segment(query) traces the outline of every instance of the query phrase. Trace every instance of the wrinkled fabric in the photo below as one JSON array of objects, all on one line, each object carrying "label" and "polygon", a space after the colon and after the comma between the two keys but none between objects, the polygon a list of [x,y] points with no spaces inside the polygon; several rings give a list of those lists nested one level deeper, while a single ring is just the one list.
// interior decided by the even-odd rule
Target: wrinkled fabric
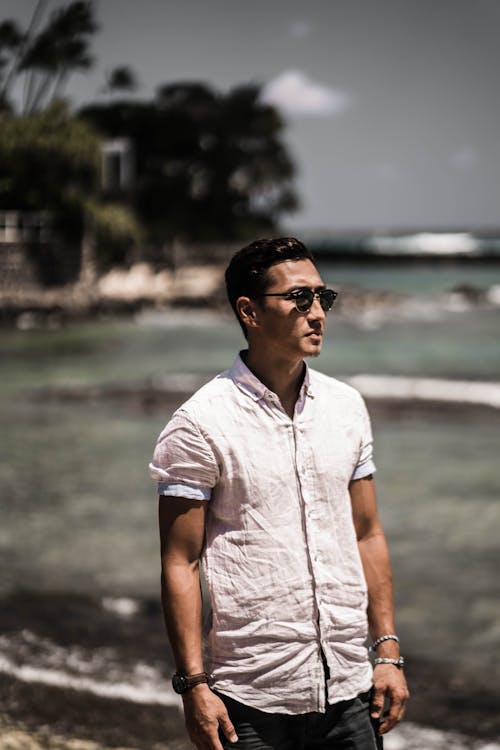
[{"label": "wrinkled fabric", "polygon": [[[362,397],[351,387],[307,367],[292,421],[283,409],[277,396],[261,383],[238,356],[230,369],[210,381],[177,410],[158,439],[150,469],[164,502],[182,502],[183,497],[207,501],[206,539],[201,560],[211,599],[212,613],[206,635],[206,666],[215,689],[243,703],[265,711],[295,714],[325,710],[326,696],[329,704],[353,698],[370,688],[372,673],[365,644],[367,633],[367,592],[353,522],[348,486],[351,480],[373,474],[371,425]],[[328,665],[329,676],[326,680],[323,657]]]}]

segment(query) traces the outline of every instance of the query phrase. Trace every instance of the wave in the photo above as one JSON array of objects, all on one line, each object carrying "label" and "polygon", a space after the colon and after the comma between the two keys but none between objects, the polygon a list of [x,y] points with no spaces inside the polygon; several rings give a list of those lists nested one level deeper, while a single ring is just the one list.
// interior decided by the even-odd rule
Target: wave
[{"label": "wave", "polygon": [[[11,710],[31,727],[47,726],[47,715],[43,709],[44,700],[59,708],[72,735],[84,736],[87,716],[92,716],[92,740],[103,738],[103,746],[145,747],[137,738],[150,737],[152,745],[168,731],[175,742],[169,746],[184,747],[184,734],[180,699],[169,686],[167,675],[174,668],[166,652],[159,608],[152,608],[151,601],[127,597],[84,598],[67,595],[36,595],[19,593],[3,601],[0,609],[3,632],[0,636],[0,675],[12,681],[3,710],[8,722]],[[457,717],[454,710],[447,711],[451,677],[442,664],[436,665],[421,659],[409,660],[412,683],[423,707],[420,713],[424,721],[429,716],[429,706],[443,705],[443,712],[430,711],[437,729],[412,722],[404,722],[385,738],[385,750],[500,750],[495,729],[498,725],[489,715],[490,708],[498,704],[497,696],[468,681],[464,696],[471,710],[466,715]],[[127,701],[126,710],[105,701]],[[57,733],[62,725],[49,723],[47,731]],[[116,726],[113,742],[109,741],[110,726]],[[172,711],[166,726],[164,717],[167,709]],[[36,706],[32,702],[33,689],[38,697]],[[454,692],[459,706],[462,693]],[[159,632],[157,643],[152,643],[157,628]],[[490,738],[490,742],[477,739],[480,735]],[[27,743],[12,746],[22,750]],[[22,621],[24,629],[13,629]],[[481,712],[474,714],[474,707],[481,707]],[[479,727],[478,736],[474,737],[472,732]],[[429,674],[436,676],[429,685]]]},{"label": "wave", "polygon": [[109,648],[95,648],[91,650],[80,647],[61,647],[48,638],[42,638],[27,629],[14,634],[0,636],[0,672],[25,682],[43,684],[48,686],[89,692],[102,698],[118,698],[141,704],[155,704],[180,707],[180,700],[158,669],[143,662],[137,662],[128,669],[124,665],[118,652]]},{"label": "wave", "polygon": [[393,258],[398,261],[408,257],[415,258],[431,257],[435,259],[444,258],[497,259],[500,255],[500,239],[497,232],[484,234],[465,231],[450,232],[442,231],[423,231],[419,232],[380,234],[382,233],[348,233],[331,236],[313,235],[306,236],[306,241],[317,257],[343,257],[352,259],[369,256]]},{"label": "wave", "polygon": [[463,314],[488,311],[497,311],[500,306],[500,285],[496,284],[484,289],[477,287],[463,288],[457,287],[434,296],[428,294],[418,293],[407,294],[384,292],[380,294],[365,292],[359,293],[348,290],[339,309],[339,316],[360,329],[371,330],[381,329],[385,324],[421,322],[433,322],[447,319],[458,314]]},{"label": "wave", "polygon": [[384,750],[391,750],[433,750],[500,750],[500,744],[496,742],[485,742],[457,732],[451,732],[420,726],[411,722],[403,722],[388,734],[384,736]]},{"label": "wave", "polygon": [[[88,692],[101,698],[126,700],[131,703],[174,707],[178,709],[180,719],[182,711],[182,700],[170,689],[165,688],[164,680],[158,673],[139,683],[128,681],[105,681],[63,670],[27,664],[20,665],[5,655],[0,655],[0,672],[25,682],[78,691]],[[458,732],[452,732],[419,725],[412,722],[404,722],[383,738],[385,750],[419,750],[423,749],[432,750],[500,750],[500,744],[493,742],[485,742]],[[38,645],[47,646],[47,642],[41,644],[42,639],[38,639],[32,634],[25,633],[29,640],[38,641]],[[75,660],[71,649],[66,649],[66,655],[74,664]],[[2,648],[6,645],[6,638],[0,637]],[[53,644],[55,650],[61,650]]]},{"label": "wave", "polygon": [[[359,374],[351,376],[340,376],[340,379],[352,385],[366,398],[417,401],[432,401],[475,406],[484,406],[500,409],[500,382],[465,381],[448,379],[385,375]],[[132,399],[138,396],[147,398],[149,404],[155,400],[167,397],[178,398],[186,396],[202,386],[207,381],[206,377],[186,373],[157,377],[144,384],[121,386],[62,386],[40,389],[39,393],[45,398],[68,400],[104,399],[109,398]]]},{"label": "wave", "polygon": [[[178,695],[165,686],[165,679],[158,671],[147,665],[137,663],[131,673],[118,675],[116,671],[116,663],[110,663],[116,655],[108,649],[96,649],[91,653],[86,653],[79,647],[62,648],[48,639],[39,637],[29,631],[24,631],[14,636],[0,636],[0,647],[4,653],[0,657],[0,672],[23,682],[90,693],[101,698],[126,700],[131,703],[174,707],[182,711],[182,702]],[[384,738],[384,746],[386,750],[437,750],[500,750],[500,744],[492,742],[486,743],[464,734],[426,727],[410,722],[404,722]],[[100,679],[89,672],[102,667],[103,654],[107,667],[114,677],[113,681]],[[19,657],[28,657],[27,650],[36,663],[18,663]],[[13,650],[17,653],[16,659],[5,654]],[[68,665],[67,669],[60,668],[63,661]]]},{"label": "wave", "polygon": [[399,255],[411,254],[432,255],[479,255],[485,245],[480,240],[465,232],[457,233],[442,233],[422,232],[414,234],[397,236],[378,236],[369,238],[365,245],[376,253]]},{"label": "wave", "polygon": [[375,398],[409,400],[436,401],[460,404],[480,405],[500,409],[500,383],[492,382],[459,381],[455,380],[381,375],[360,374],[350,377],[342,378],[358,390],[367,398]]}]

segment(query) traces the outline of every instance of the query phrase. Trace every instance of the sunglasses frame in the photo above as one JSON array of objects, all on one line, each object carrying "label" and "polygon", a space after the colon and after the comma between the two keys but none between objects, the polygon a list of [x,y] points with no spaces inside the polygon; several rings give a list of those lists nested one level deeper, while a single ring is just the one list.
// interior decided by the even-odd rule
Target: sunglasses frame
[{"label": "sunglasses frame", "polygon": [[[338,296],[338,292],[328,288],[322,289],[318,291],[314,291],[308,287],[301,287],[290,292],[261,294],[259,297],[282,297],[288,300],[294,300],[296,309],[300,313],[304,313],[309,312],[316,298],[318,298],[323,311],[327,312],[331,310]],[[300,309],[299,304],[299,295],[303,295],[307,291],[310,301],[307,307],[303,309]],[[331,305],[326,307],[324,306],[322,301],[324,293],[333,294],[333,299]]]}]

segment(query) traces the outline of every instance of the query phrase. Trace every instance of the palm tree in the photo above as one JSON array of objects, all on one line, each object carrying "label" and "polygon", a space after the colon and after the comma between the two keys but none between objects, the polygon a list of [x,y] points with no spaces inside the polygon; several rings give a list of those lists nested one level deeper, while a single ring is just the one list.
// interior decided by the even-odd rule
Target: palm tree
[{"label": "palm tree", "polygon": [[54,100],[59,96],[70,74],[77,70],[85,70],[91,67],[93,60],[88,50],[89,44],[88,37],[98,29],[93,14],[93,3],[77,0],[66,7],[53,13],[47,25],[33,40],[23,55],[18,70],[30,72],[24,107],[26,113],[37,111],[42,105]]},{"label": "palm tree", "polygon": [[9,88],[15,74],[19,55],[25,38],[23,33],[18,25],[13,20],[8,20],[0,23],[0,111],[11,109],[8,98]]},{"label": "palm tree", "polygon": [[94,17],[94,8],[92,0],[76,0],[64,7],[53,12],[44,28],[38,31],[39,24],[47,6],[47,0],[38,0],[27,30],[23,32],[13,21],[5,21],[0,26],[0,71],[6,70],[0,89],[0,102],[8,100],[9,91],[16,77],[24,77],[23,114],[30,114],[46,106],[60,95],[71,73],[77,70],[85,70],[91,67],[93,60],[89,52],[89,37],[98,29]]},{"label": "palm tree", "polygon": [[138,83],[136,75],[132,68],[129,66],[124,65],[115,68],[108,73],[103,91],[110,94],[121,92],[134,92],[138,87]]}]

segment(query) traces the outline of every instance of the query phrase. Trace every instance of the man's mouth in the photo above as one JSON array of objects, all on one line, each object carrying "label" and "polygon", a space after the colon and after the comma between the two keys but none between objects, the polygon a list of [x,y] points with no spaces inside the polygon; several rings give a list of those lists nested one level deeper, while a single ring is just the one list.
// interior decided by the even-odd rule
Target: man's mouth
[{"label": "man's mouth", "polygon": [[321,338],[323,334],[323,332],[319,330],[320,331],[311,331],[306,334],[307,337],[314,337]]}]

